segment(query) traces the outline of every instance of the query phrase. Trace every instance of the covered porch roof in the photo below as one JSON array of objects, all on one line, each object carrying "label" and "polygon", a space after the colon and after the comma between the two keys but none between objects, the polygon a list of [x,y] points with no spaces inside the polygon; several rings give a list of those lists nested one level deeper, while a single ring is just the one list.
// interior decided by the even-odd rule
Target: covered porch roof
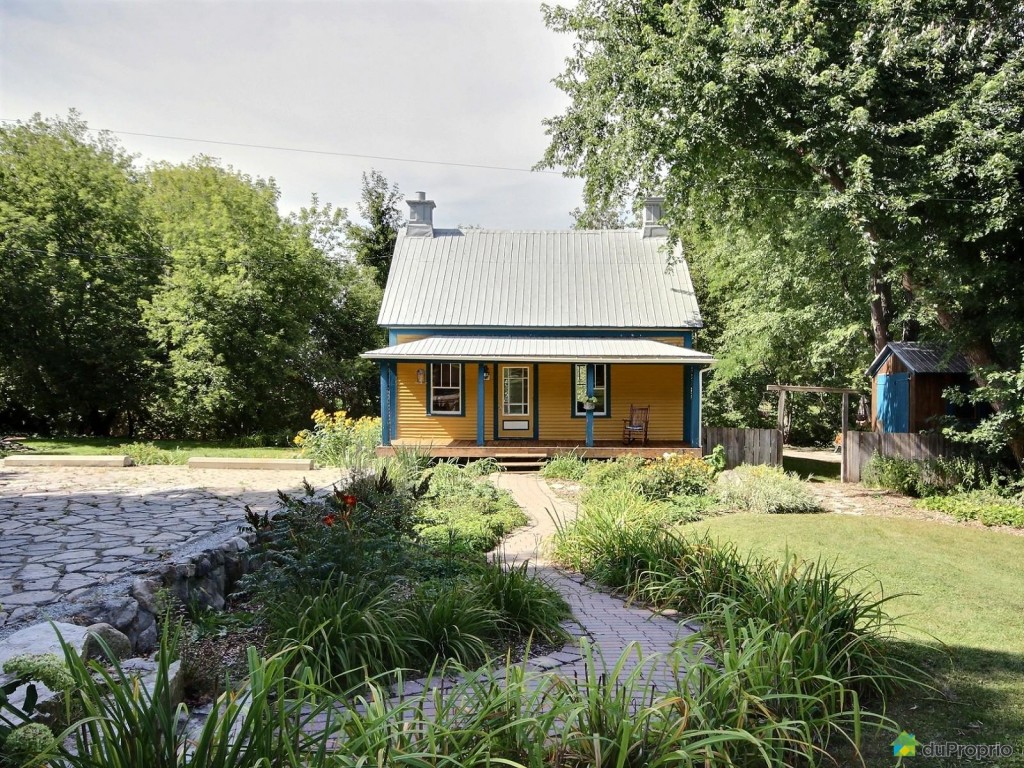
[{"label": "covered porch roof", "polygon": [[518,337],[486,336],[431,336],[424,338],[367,352],[361,356],[367,359],[387,361],[481,361],[524,362],[610,363],[682,363],[708,366],[716,362],[710,354],[644,338]]}]

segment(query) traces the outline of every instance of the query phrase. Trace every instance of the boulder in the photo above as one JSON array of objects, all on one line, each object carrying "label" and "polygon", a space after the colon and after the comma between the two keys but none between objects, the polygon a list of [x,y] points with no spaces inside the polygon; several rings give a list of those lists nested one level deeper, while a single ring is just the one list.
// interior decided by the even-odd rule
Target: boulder
[{"label": "boulder", "polygon": [[82,654],[85,659],[93,658],[104,660],[109,658],[97,638],[103,641],[115,659],[121,660],[130,657],[133,651],[132,643],[126,635],[107,623],[96,623],[86,628],[87,635],[85,645]]}]

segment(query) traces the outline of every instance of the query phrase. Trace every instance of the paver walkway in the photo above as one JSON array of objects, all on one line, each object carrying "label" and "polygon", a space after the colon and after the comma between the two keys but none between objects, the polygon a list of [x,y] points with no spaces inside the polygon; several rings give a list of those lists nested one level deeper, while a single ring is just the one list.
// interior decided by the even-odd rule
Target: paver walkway
[{"label": "paver walkway", "polygon": [[[668,655],[680,639],[694,631],[685,624],[653,613],[647,609],[631,606],[619,599],[586,585],[581,579],[554,568],[547,557],[545,543],[557,530],[556,521],[570,521],[576,518],[576,507],[555,494],[540,475],[529,473],[503,473],[494,480],[497,486],[509,491],[531,519],[528,525],[518,530],[503,543],[503,554],[507,561],[529,559],[534,565],[538,575],[558,590],[568,602],[581,630],[580,634],[589,638],[593,647],[610,667],[628,645],[636,642],[645,657],[653,654]],[[561,675],[585,677],[585,661],[580,654],[577,643],[549,656],[531,660],[531,664],[543,668],[557,668]],[[645,672],[648,682],[660,688],[671,688],[674,675],[667,658],[662,658]],[[634,656],[622,668],[626,675],[635,668],[639,660]]]},{"label": "paver walkway", "polygon": [[0,468],[0,639],[26,623],[68,615],[80,606],[124,588],[133,574],[149,570],[155,562],[211,545],[221,538],[232,537],[243,522],[246,503],[260,511],[275,506],[278,490],[298,490],[304,478],[318,488],[337,479],[338,471],[193,470],[178,466],[115,468]]}]

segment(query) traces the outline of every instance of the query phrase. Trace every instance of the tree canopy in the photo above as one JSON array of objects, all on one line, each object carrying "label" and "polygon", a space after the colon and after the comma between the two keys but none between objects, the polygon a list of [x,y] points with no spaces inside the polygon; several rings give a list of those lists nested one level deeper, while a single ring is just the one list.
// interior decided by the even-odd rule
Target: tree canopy
[{"label": "tree canopy", "polygon": [[[802,291],[778,295],[776,284],[794,276],[817,282],[829,325],[813,337],[845,336],[851,320],[845,302],[852,299],[871,352],[895,337],[933,336],[955,343],[979,370],[1019,367],[1024,330],[1024,252],[1024,9],[1019,2],[976,0],[695,0],[667,3],[650,0],[582,0],[574,8],[545,7],[548,26],[577,37],[574,54],[556,83],[571,99],[564,113],[546,121],[551,141],[542,164],[584,177],[586,209],[597,212],[620,206],[629,197],[655,190],[665,194],[669,218],[698,270],[711,267],[710,284],[750,263],[773,268],[772,279],[746,289],[751,305],[801,307]],[[828,313],[830,289],[843,299],[842,311]],[[725,256],[704,258],[710,242]],[[761,333],[754,325],[744,335],[750,343]],[[804,361],[818,350],[802,347]]]},{"label": "tree canopy", "polygon": [[[0,301],[6,318],[0,340],[0,426],[29,430],[209,437],[292,431],[302,427],[315,407],[344,407],[357,414],[376,411],[377,383],[360,353],[382,341],[375,321],[381,298],[376,269],[356,262],[347,213],[315,198],[299,214],[284,218],[278,211],[279,192],[273,180],[255,179],[203,156],[181,165],[159,164],[142,171],[110,135],[92,133],[74,112],[68,118],[47,120],[38,117],[0,130]],[[397,193],[378,173],[372,182]]]},{"label": "tree canopy", "polygon": [[0,411],[7,420],[32,427],[47,423],[74,430],[106,431],[116,418],[137,409],[148,384],[147,356],[148,342],[141,324],[140,302],[149,297],[162,266],[162,254],[142,210],[145,191],[130,158],[108,135],[90,136],[84,123],[73,113],[66,119],[44,120],[37,116],[26,123],[0,128],[0,302],[4,317],[4,331],[0,336]]}]

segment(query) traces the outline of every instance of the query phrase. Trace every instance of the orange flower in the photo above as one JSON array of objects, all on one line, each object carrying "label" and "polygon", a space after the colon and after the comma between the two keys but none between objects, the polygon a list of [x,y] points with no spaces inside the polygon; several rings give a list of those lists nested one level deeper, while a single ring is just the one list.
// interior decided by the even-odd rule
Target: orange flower
[{"label": "orange flower", "polygon": [[343,500],[348,507],[354,507],[357,502],[357,498],[353,495],[344,495]]},{"label": "orange flower", "polygon": [[335,517],[332,513],[323,518],[323,522],[325,526],[330,527],[335,523]]}]

